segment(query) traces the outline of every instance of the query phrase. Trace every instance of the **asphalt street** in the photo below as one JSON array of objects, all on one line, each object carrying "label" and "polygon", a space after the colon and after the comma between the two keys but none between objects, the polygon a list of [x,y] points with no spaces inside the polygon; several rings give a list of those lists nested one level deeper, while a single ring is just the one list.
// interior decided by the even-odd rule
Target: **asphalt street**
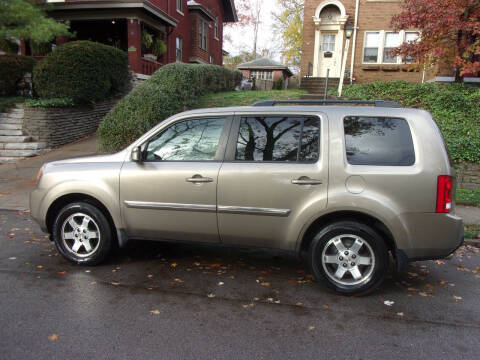
[{"label": "asphalt street", "polygon": [[28,212],[1,210],[0,217],[0,359],[320,359],[478,359],[480,348],[480,249],[468,246],[461,247],[451,260],[413,263],[402,275],[390,274],[380,291],[365,297],[346,297],[333,294],[315,282],[304,265],[293,256],[272,251],[145,242],[132,243],[127,249],[118,250],[106,264],[94,267],[76,266],[64,260],[30,217]]}]

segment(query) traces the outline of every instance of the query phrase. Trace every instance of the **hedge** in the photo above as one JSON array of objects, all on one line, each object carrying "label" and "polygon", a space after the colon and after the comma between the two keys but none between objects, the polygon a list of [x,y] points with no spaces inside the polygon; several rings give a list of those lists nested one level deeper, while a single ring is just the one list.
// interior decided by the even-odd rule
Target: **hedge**
[{"label": "hedge", "polygon": [[198,97],[206,93],[233,90],[240,82],[243,76],[240,72],[214,65],[201,65],[174,63],[162,67],[145,82],[139,85],[128,95],[118,102],[114,108],[104,119],[100,125],[97,133],[99,138],[100,148],[104,151],[117,151],[125,147],[137,138],[157,124],[170,116],[193,107]]},{"label": "hedge", "polygon": [[446,84],[429,83],[421,84],[401,81],[379,82],[345,86],[343,92],[344,97],[348,99],[363,99],[368,100],[379,99],[396,101],[404,106],[428,110],[437,122],[445,140],[451,159],[455,162],[466,161],[480,163],[480,87],[460,83]]},{"label": "hedge", "polygon": [[89,41],[74,41],[62,45],[58,47],[35,66],[33,76],[34,89],[40,98],[69,98],[76,104],[92,103],[106,99],[123,90],[127,83],[129,74],[128,65],[128,57],[125,52],[113,47]]},{"label": "hedge", "polygon": [[17,89],[17,84],[23,77],[25,73],[31,73],[34,66],[36,62],[36,60],[30,57],[23,56],[7,55],[0,55],[0,96],[7,96],[16,95]]}]

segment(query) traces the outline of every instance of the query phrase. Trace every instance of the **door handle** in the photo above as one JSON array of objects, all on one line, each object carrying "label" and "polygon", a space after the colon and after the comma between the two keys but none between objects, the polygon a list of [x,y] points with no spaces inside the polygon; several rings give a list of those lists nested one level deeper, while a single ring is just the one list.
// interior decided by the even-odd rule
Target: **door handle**
[{"label": "door handle", "polygon": [[321,180],[313,179],[306,177],[301,177],[298,179],[294,179],[290,182],[292,182],[292,184],[301,185],[317,185],[322,184],[322,182]]},{"label": "door handle", "polygon": [[206,183],[213,182],[213,179],[209,177],[203,177],[200,175],[194,175],[193,177],[189,178],[186,179],[187,182],[196,183]]}]

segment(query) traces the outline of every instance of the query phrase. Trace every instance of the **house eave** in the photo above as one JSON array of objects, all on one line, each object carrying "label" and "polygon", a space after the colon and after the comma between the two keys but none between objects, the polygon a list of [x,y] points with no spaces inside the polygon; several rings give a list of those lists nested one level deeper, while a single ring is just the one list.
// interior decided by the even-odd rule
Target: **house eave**
[{"label": "house eave", "polygon": [[111,1],[105,0],[101,1],[81,0],[82,1],[68,2],[51,2],[52,7],[49,12],[72,10],[118,9],[141,9],[161,20],[170,26],[176,27],[178,20],[163,11],[148,1],[147,0],[129,1]]}]

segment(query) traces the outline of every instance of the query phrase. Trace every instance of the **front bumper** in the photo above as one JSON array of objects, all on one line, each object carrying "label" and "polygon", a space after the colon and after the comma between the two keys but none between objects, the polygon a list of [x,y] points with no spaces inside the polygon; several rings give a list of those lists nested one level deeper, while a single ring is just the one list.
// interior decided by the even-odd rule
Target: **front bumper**
[{"label": "front bumper", "polygon": [[45,193],[45,191],[37,188],[30,193],[30,214],[33,219],[38,223],[40,227],[43,232],[48,232],[46,221],[46,213],[41,210],[41,206]]}]

